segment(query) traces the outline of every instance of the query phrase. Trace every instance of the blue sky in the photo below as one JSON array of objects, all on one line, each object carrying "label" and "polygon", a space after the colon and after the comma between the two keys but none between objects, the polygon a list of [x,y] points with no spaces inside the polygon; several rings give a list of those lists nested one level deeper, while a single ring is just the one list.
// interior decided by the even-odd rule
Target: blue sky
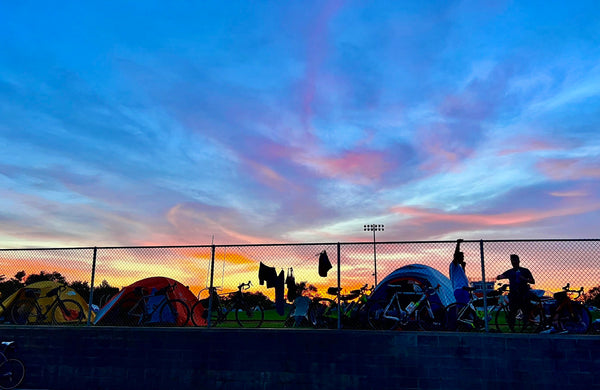
[{"label": "blue sky", "polygon": [[370,240],[363,224],[386,224],[378,238],[388,241],[407,240],[542,238],[597,238],[600,203],[600,4],[594,1],[563,2],[447,1],[415,2],[349,1],[108,2],[34,2],[5,2],[0,5],[0,241],[1,247],[180,244],[227,243],[326,242]]}]

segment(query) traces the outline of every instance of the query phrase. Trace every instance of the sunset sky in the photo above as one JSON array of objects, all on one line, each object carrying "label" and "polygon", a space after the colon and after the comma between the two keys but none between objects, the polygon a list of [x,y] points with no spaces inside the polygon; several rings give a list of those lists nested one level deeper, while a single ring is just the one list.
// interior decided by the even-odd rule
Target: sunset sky
[{"label": "sunset sky", "polygon": [[37,2],[5,1],[0,9],[0,248],[88,246],[204,244],[218,244],[369,241],[373,235],[363,231],[363,224],[385,224],[380,240],[514,239],[519,238],[598,238],[600,203],[600,7],[599,1],[555,2],[467,1],[233,1],[221,2]]}]

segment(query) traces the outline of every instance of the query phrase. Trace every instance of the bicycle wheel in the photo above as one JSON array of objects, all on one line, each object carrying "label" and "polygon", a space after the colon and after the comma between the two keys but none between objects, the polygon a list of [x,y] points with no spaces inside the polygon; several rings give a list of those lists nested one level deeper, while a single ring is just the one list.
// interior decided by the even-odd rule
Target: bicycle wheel
[{"label": "bicycle wheel", "polygon": [[542,302],[535,302],[529,309],[529,313],[527,318],[523,318],[522,322],[522,326],[519,332],[526,333],[538,333],[544,328],[545,324],[545,312],[541,303]]},{"label": "bicycle wheel", "polygon": [[179,299],[170,299],[165,302],[161,307],[159,315],[160,323],[167,326],[186,326],[190,318],[190,311],[186,303]]},{"label": "bicycle wheel", "polygon": [[495,316],[495,327],[498,332],[514,332],[514,323],[511,327],[508,320],[509,316],[509,309],[507,305],[502,305],[497,309]]},{"label": "bicycle wheel", "polygon": [[587,307],[573,301],[570,311],[568,307],[563,309],[559,314],[557,322],[558,324],[559,330],[577,334],[584,334],[588,332],[591,324],[591,315]]},{"label": "bicycle wheel", "polygon": [[419,330],[428,331],[438,331],[444,329],[446,326],[446,312],[445,308],[441,305],[435,302],[430,302],[429,304],[425,303],[420,306],[416,311],[415,319],[416,319],[418,328]]},{"label": "bicycle wheel", "polygon": [[208,309],[204,307],[201,301],[197,301],[192,307],[190,311],[190,315],[192,323],[196,326],[207,326]]},{"label": "bicycle wheel", "polygon": [[257,304],[253,306],[249,305],[242,304],[238,304],[234,306],[235,318],[239,326],[249,328],[259,328],[262,324],[264,320],[264,310],[260,304]]},{"label": "bicycle wheel", "polygon": [[392,319],[384,318],[384,314],[388,301],[375,301],[368,304],[367,320],[371,328],[378,330],[388,330],[395,329],[399,325],[399,321]]},{"label": "bicycle wheel", "polygon": [[462,332],[469,331],[473,331],[475,323],[473,310],[463,304],[451,303],[446,309],[446,329],[452,331],[458,331]]},{"label": "bicycle wheel", "polygon": [[309,328],[312,326],[311,325],[308,320],[305,316],[289,316],[284,322],[284,327],[287,328]]},{"label": "bicycle wheel", "polygon": [[131,298],[127,298],[119,302],[117,308],[115,309],[114,320],[115,324],[119,326],[137,326],[141,325],[144,315],[144,309],[142,301],[138,299]]},{"label": "bicycle wheel", "polygon": [[66,325],[74,325],[81,324],[87,316],[84,312],[82,306],[77,302],[73,300],[69,299],[58,301],[52,310],[51,317],[53,324]]},{"label": "bicycle wheel", "polygon": [[20,385],[24,378],[25,373],[25,369],[24,365],[20,360],[16,359],[9,359],[0,364],[0,388],[5,389],[12,389]]},{"label": "bicycle wheel", "polygon": [[12,305],[11,312],[11,316],[14,324],[23,325],[35,323],[38,321],[38,318],[43,318],[40,312],[40,308],[34,300],[28,299],[18,301]]},{"label": "bicycle wheel", "polygon": [[327,298],[321,298],[312,301],[309,306],[308,314],[308,320],[314,328],[325,329],[335,328],[334,323],[337,325],[337,317],[333,318],[333,309],[336,303],[332,300]]}]

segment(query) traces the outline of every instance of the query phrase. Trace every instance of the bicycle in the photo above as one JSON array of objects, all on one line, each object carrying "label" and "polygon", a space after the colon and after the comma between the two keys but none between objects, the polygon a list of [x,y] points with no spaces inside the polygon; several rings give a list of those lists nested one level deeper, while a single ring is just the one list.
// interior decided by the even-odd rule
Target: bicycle
[{"label": "bicycle", "polygon": [[486,300],[487,306],[487,315],[484,309],[484,299],[474,294],[475,288],[471,287],[464,287],[464,289],[470,293],[470,299],[467,304],[451,303],[446,309],[447,325],[447,329],[453,331],[455,330],[464,332],[475,331],[482,331],[486,330],[485,325],[485,318],[491,319],[494,312],[499,308],[499,298],[509,285],[503,285],[498,289],[487,292]]},{"label": "bicycle", "polygon": [[[337,310],[333,310],[337,307],[335,300],[319,296],[315,296],[311,291],[308,295],[304,295],[308,290],[305,284],[301,284],[299,294],[295,299],[288,316],[284,322],[284,327],[305,328],[323,328],[332,329],[337,328]],[[327,292],[331,295],[337,295],[337,287],[330,287]]]},{"label": "bicycle", "polygon": [[[339,294],[339,298],[340,304],[333,307],[331,311],[337,316],[337,306],[339,306],[340,322],[342,327],[356,329],[364,328],[367,323],[367,313],[366,306],[368,299],[374,288],[374,286],[368,287],[370,285],[366,284],[358,289],[352,290],[347,294]],[[338,287],[330,287],[327,291],[328,295],[338,296]]]},{"label": "bicycle", "polygon": [[13,389],[21,384],[25,375],[25,366],[21,360],[14,358],[10,358],[6,355],[12,354],[15,349],[15,341],[4,341],[0,344],[2,348],[0,352],[0,389]]},{"label": "bicycle", "polygon": [[[435,288],[429,287],[422,291],[416,291],[421,288],[415,285],[413,286],[414,291],[403,291],[407,286],[402,284],[398,285],[388,284],[388,288],[393,290],[396,289],[388,300],[381,300],[370,302],[367,316],[369,325],[374,329],[383,330],[405,329],[408,330],[441,330],[445,326],[446,320],[446,312],[444,306],[440,303],[432,303],[430,298],[439,291],[441,285],[438,284]],[[406,301],[410,302],[403,308],[402,306]]]},{"label": "bicycle", "polygon": [[200,318],[208,319],[208,314],[210,303],[212,297],[212,304],[209,323],[211,327],[220,325],[227,321],[230,314],[233,312],[237,323],[240,327],[253,328],[257,328],[261,326],[264,320],[264,310],[260,303],[250,303],[243,291],[248,289],[252,286],[251,281],[239,284],[236,291],[224,294],[227,298],[217,293],[216,287],[202,289],[197,297],[200,297],[202,291],[209,290],[209,297],[198,301],[193,306],[191,312],[192,323],[196,326],[201,326],[205,325],[195,319]]},{"label": "bicycle", "polygon": [[120,304],[120,312],[125,314],[123,321],[123,325],[130,326],[143,326],[152,325],[175,326],[184,326],[188,323],[190,316],[190,310],[185,302],[179,299],[171,299],[166,295],[170,292],[174,291],[178,284],[177,282],[166,286],[159,290],[153,289],[148,295],[143,287],[138,287],[133,291],[137,298],[126,298]]},{"label": "bicycle", "polygon": [[[546,319],[546,323],[549,329],[545,330],[550,334],[554,331],[562,333],[576,333],[583,334],[589,331],[591,324],[591,315],[588,308],[586,307],[578,300],[583,292],[583,286],[578,290],[572,290],[568,282],[566,286],[562,287],[562,291],[553,294],[553,300],[546,302],[545,309]],[[575,293],[576,297],[572,297]]]},{"label": "bicycle", "polygon": [[74,300],[60,298],[61,293],[67,289],[66,285],[62,284],[54,288],[47,292],[45,297],[54,297],[54,300],[43,308],[40,305],[38,299],[40,298],[41,290],[37,288],[25,288],[23,292],[23,298],[18,299],[12,306],[11,311],[11,316],[14,323],[20,325],[45,323],[50,319],[53,324],[64,324],[75,325],[80,324],[86,319],[86,315],[81,304]]},{"label": "bicycle", "polygon": [[536,333],[542,330],[545,325],[545,317],[542,299],[534,294],[530,289],[527,293],[527,314],[519,307],[514,314],[514,319],[511,323],[510,318],[511,312],[507,290],[505,287],[504,292],[499,298],[499,306],[495,316],[495,327],[498,332],[529,333]]}]

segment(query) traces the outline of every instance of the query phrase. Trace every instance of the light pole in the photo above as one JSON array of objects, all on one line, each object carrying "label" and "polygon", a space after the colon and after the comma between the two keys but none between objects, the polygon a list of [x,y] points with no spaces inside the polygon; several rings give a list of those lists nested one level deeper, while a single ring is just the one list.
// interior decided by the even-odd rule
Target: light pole
[{"label": "light pole", "polygon": [[364,225],[364,231],[373,231],[374,256],[374,271],[373,275],[374,277],[375,285],[376,287],[378,283],[377,278],[377,273],[376,252],[376,231],[384,231],[384,225],[382,224],[373,224],[369,225]]}]

